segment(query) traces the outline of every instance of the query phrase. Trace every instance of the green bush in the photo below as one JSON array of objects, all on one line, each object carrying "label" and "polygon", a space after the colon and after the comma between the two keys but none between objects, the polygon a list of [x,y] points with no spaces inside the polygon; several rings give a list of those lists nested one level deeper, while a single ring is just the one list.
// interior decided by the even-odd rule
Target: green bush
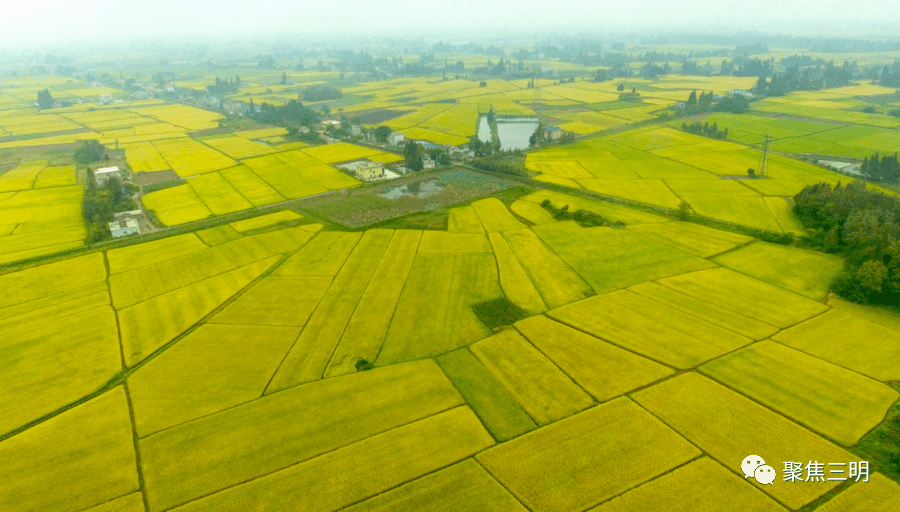
[{"label": "green bush", "polygon": [[541,206],[550,212],[554,219],[559,220],[573,220],[583,227],[589,227],[602,226],[606,224],[605,219],[600,215],[590,211],[584,210],[578,210],[573,213],[569,212],[568,205],[558,208],[554,207],[548,198],[541,202]]},{"label": "green bush", "polygon": [[73,155],[73,159],[80,164],[87,164],[99,161],[105,153],[105,147],[100,144],[97,140],[89,139],[87,140],[80,141]]}]

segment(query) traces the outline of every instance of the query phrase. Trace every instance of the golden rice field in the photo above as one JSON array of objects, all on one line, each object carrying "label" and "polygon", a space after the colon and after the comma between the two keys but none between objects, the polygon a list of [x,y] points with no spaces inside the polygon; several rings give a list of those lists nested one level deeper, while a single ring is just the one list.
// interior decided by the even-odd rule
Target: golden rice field
[{"label": "golden rice field", "polygon": [[[352,144],[340,143],[301,150],[294,150],[243,159],[242,165],[232,166],[235,162],[229,159],[222,160],[221,164],[229,168],[186,178],[185,184],[149,193],[142,198],[145,208],[154,211],[158,219],[166,225],[176,225],[203,219],[211,216],[234,212],[356,185],[358,181],[340,172],[328,163],[368,157],[378,158],[385,154],[385,159],[392,160],[385,153]],[[226,139],[213,139],[209,143]]]},{"label": "golden rice field", "polygon": [[[449,208],[446,230],[393,229],[339,232],[289,209],[133,245],[49,258],[45,262],[0,270],[0,463],[0,510],[142,511],[365,510],[605,511],[639,510],[894,510],[900,486],[874,462],[869,483],[783,482],[782,461],[847,462],[865,460],[859,445],[900,398],[900,314],[834,299],[829,283],[845,267],[843,259],[555,191],[536,190],[515,199],[487,197]],[[399,161],[399,156],[355,144],[283,144],[283,128],[258,128],[195,138],[187,133],[219,127],[220,113],[150,100],[103,108],[75,105],[47,113],[31,109],[35,86],[7,77],[0,81],[0,148],[41,147],[91,138],[120,148],[133,172],[175,171],[184,183],[143,195],[143,206],[165,224],[176,225],[358,185],[332,165],[352,160]],[[760,153],[746,145],[698,137],[667,127],[651,126],[530,152],[525,163],[542,181],[673,209],[686,200],[697,214],[774,232],[803,233],[786,200],[808,183],[841,179],[833,173],[782,156],[770,158],[768,180],[723,180],[758,164]],[[529,81],[399,78],[343,88],[356,99],[341,112],[405,111],[383,123],[413,139],[463,145],[474,132],[479,114],[529,115],[535,108],[567,130],[587,134],[650,118],[693,89],[721,91],[751,87],[755,79],[724,77],[666,77],[652,82],[637,80],[643,105],[593,110],[586,106],[617,101],[616,82],[538,80],[539,90],[526,88]],[[66,251],[84,244],[83,187],[74,166],[40,158],[22,158],[0,175],[0,264]],[[839,138],[858,151],[887,147],[895,140],[882,121],[852,117],[860,126],[768,122],[744,116],[733,140],[751,145],[772,126],[782,147],[811,147]],[[876,85],[859,85],[760,104],[763,110],[801,114],[855,108],[855,96],[883,93]],[[626,224],[622,230],[557,220],[540,204],[545,200]],[[275,85],[281,74],[262,70],[246,87],[258,98],[287,101],[297,92]],[[745,478],[739,462],[756,453],[779,472],[773,486]],[[60,98],[115,93],[48,77],[46,83]],[[291,72],[291,81],[326,84],[335,73]],[[553,70],[579,69],[575,64],[539,61]],[[480,56],[464,55],[467,68],[485,64]],[[206,77],[179,83],[203,90]]]},{"label": "golden rice field", "polygon": [[85,225],[81,212],[81,204],[84,193],[83,186],[77,184],[76,169],[73,165],[49,166],[46,160],[22,161],[14,168],[0,175],[0,264],[67,250],[82,246],[86,233]]},{"label": "golden rice field", "polygon": [[767,161],[767,177],[763,179],[747,179],[747,168],[758,168],[762,158],[761,152],[736,143],[720,141],[693,135],[668,127],[651,126],[528,153],[525,166],[538,174],[537,179],[574,188],[581,188],[604,195],[675,209],[684,201],[690,205],[694,213],[736,224],[779,233],[801,234],[804,229],[791,211],[790,198],[807,185],[823,182],[835,184],[847,178],[816,166],[777,155],[771,155]]},{"label": "golden rice field", "polygon": [[[826,255],[764,244],[751,238],[555,192],[538,191],[508,205],[492,197],[450,209],[449,231],[386,229],[341,233],[310,224],[271,230],[303,219],[288,211],[0,274],[0,286],[12,292],[0,299],[0,374],[8,385],[0,395],[6,414],[0,422],[0,504],[7,510],[246,510],[250,507],[361,511],[448,504],[459,510],[638,510],[664,502],[680,510],[713,510],[723,502],[758,510],[796,510],[809,505],[877,502],[892,496],[898,484],[873,470],[870,482],[844,486],[829,482],[764,486],[743,477],[739,462],[748,454],[759,454],[780,472],[782,460],[857,461],[855,446],[900,396],[890,383],[897,380],[900,317],[863,306],[821,302],[827,290],[811,283],[827,282],[843,264]],[[627,229],[584,227],[546,215],[541,200],[624,220]],[[519,307],[521,314],[489,329],[480,307],[499,298]],[[314,157],[299,153],[249,159],[247,171],[286,162],[302,165]],[[188,184],[215,196],[218,182]],[[375,368],[360,372],[363,358]]]}]

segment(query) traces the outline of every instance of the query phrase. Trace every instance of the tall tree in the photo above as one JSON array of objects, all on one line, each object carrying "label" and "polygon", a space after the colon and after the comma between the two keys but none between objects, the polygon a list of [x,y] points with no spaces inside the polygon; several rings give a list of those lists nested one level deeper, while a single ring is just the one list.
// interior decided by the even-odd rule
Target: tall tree
[{"label": "tall tree", "polygon": [[393,131],[390,127],[386,126],[380,126],[374,130],[374,133],[376,140],[382,143],[388,143],[388,138]]},{"label": "tall tree", "polygon": [[413,141],[408,141],[405,146],[404,151],[404,155],[406,166],[409,171],[416,172],[423,170],[423,162],[422,151],[420,145]]},{"label": "tall tree", "polygon": [[686,103],[686,111],[691,112],[697,110],[697,94],[695,89],[690,94],[688,99]]},{"label": "tall tree", "polygon": [[38,104],[41,109],[47,109],[52,108],[54,104],[54,100],[51,94],[47,88],[38,92],[37,100]]}]

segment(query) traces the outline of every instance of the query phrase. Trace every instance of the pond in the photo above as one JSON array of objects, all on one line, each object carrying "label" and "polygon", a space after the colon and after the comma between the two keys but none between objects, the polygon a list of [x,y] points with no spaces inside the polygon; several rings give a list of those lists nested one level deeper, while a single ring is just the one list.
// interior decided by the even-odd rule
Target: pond
[{"label": "pond", "polygon": [[403,196],[412,197],[423,199],[437,194],[444,190],[445,186],[436,179],[433,179],[396,186],[388,189],[377,195],[392,200],[396,200]]},{"label": "pond", "polygon": [[[527,149],[529,146],[529,139],[537,127],[539,122],[538,118],[532,117],[496,117],[497,132],[502,150],[508,150]],[[480,140],[487,142],[491,141],[491,133],[489,124],[487,120],[487,116],[480,116],[477,135]]]}]

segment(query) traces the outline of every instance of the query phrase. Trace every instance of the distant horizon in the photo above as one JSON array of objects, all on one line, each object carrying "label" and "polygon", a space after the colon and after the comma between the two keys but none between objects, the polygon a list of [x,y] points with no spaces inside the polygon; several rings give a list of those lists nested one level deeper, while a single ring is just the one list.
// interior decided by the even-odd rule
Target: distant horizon
[{"label": "distant horizon", "polygon": [[648,33],[721,33],[748,32],[805,37],[900,39],[900,21],[887,21],[896,9],[894,0],[861,0],[849,8],[836,0],[782,2],[777,0],[759,0],[750,4],[722,5],[711,0],[693,0],[676,4],[654,0],[633,0],[626,5],[620,2],[575,0],[562,7],[542,3],[505,0],[485,4],[472,0],[459,0],[453,4],[423,0],[413,6],[396,0],[373,2],[347,0],[330,4],[298,4],[281,0],[255,6],[234,2],[208,2],[203,0],[187,4],[168,0],[128,6],[106,0],[89,0],[75,4],[48,0],[36,0],[30,3],[7,6],[0,28],[3,35],[0,51],[43,48],[68,44],[141,44],[157,41],[239,41],[299,39],[389,37],[405,40],[483,37],[597,37],[609,34]]}]

